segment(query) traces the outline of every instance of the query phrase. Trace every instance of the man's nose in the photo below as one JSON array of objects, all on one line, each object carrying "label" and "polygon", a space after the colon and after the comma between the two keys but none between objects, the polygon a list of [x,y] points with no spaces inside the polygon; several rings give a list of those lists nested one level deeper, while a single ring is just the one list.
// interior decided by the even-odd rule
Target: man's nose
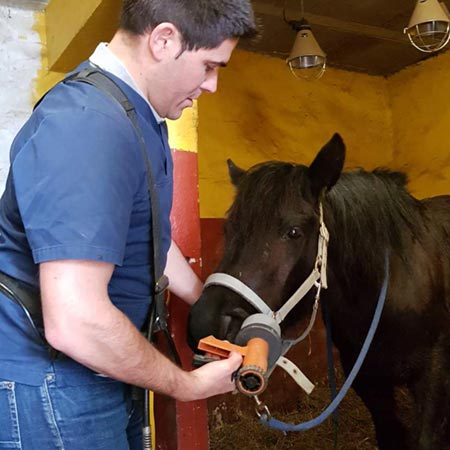
[{"label": "man's nose", "polygon": [[215,93],[217,89],[218,77],[218,69],[216,69],[208,73],[206,78],[202,84],[201,87],[202,90],[207,92],[210,93]]}]

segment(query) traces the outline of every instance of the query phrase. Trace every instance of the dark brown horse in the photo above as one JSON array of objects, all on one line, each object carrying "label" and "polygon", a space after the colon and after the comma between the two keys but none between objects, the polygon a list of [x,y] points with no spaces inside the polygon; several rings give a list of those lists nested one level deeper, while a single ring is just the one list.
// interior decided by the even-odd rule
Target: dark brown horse
[{"label": "dark brown horse", "polygon": [[[230,163],[230,176],[238,191],[225,223],[224,256],[217,270],[236,277],[258,294],[272,310],[278,310],[310,273],[316,259],[319,224],[319,203],[323,202],[324,220],[330,234],[327,271],[328,289],[322,291],[322,300],[329,308],[332,336],[346,374],[351,370],[369,328],[383,279],[386,253],[390,253],[390,277],[386,302],[375,337],[353,387],[371,412],[380,450],[442,450],[450,448],[450,196],[442,196],[419,201],[407,192],[405,174],[384,169],[342,172],[346,149],[339,135],[335,135],[322,149],[309,167],[283,162],[267,162],[244,171]],[[237,293],[226,287],[213,285],[206,288],[191,312],[189,327],[191,340],[195,344],[200,338],[212,334],[218,338],[234,341],[244,319],[255,312],[254,308]],[[396,386],[406,386],[414,397],[416,417],[409,428],[400,421],[394,395]],[[310,292],[281,325],[283,333],[311,311],[314,295]]]}]

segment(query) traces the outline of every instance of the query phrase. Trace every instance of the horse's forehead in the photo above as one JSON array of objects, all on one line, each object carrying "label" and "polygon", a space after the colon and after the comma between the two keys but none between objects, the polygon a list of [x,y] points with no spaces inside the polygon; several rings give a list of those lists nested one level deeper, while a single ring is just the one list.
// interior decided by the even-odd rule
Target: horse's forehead
[{"label": "horse's forehead", "polygon": [[229,225],[229,231],[236,236],[241,236],[245,235],[253,240],[266,239],[271,235],[285,231],[284,228],[291,226],[301,226],[309,221],[312,217],[317,215],[313,204],[302,196],[300,192],[273,196],[258,195],[249,197],[246,201],[240,202],[231,209],[226,224]]},{"label": "horse's forehead", "polygon": [[252,193],[267,193],[268,197],[259,198],[260,201],[267,199],[271,200],[274,196],[278,197],[291,196],[298,196],[308,188],[309,184],[309,179],[307,175],[307,167],[288,163],[274,162],[276,163],[266,163],[255,167],[249,170],[246,175],[245,180],[240,191],[247,195],[252,195]]}]

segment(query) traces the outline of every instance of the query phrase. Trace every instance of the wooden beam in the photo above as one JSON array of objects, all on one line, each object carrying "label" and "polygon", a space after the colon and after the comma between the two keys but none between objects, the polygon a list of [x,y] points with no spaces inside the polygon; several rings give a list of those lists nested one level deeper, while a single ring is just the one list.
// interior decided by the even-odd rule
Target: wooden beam
[{"label": "wooden beam", "polygon": [[[403,33],[399,31],[393,31],[388,29],[362,24],[340,20],[327,16],[305,13],[305,17],[312,26],[316,25],[342,32],[360,35],[377,39],[395,42],[400,42],[408,44],[408,42]],[[258,3],[254,3],[254,13],[269,16],[278,17],[283,21],[283,11],[281,7],[273,5]],[[286,16],[288,20],[298,20],[300,19],[298,11],[294,13],[290,13],[286,10]]]}]

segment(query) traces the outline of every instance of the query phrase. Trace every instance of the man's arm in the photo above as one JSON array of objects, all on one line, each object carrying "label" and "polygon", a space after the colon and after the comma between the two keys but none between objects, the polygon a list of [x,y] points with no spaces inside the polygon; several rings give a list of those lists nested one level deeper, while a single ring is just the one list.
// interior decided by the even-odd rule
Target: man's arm
[{"label": "man's arm", "polygon": [[109,263],[77,260],[60,260],[40,264],[40,279],[46,339],[54,348],[95,371],[119,380],[165,394],[183,401],[195,400],[231,391],[235,388],[231,378],[232,373],[237,370],[242,360],[241,355],[233,354],[226,360],[211,363],[191,372],[182,371],[149,343],[123,313],[112,304],[108,295],[107,288],[115,266]]},{"label": "man's arm", "polygon": [[187,261],[176,243],[172,240],[167,257],[167,261],[165,270],[165,274],[169,279],[169,290],[175,295],[190,305],[194,304],[200,296],[203,288],[203,284]]}]

